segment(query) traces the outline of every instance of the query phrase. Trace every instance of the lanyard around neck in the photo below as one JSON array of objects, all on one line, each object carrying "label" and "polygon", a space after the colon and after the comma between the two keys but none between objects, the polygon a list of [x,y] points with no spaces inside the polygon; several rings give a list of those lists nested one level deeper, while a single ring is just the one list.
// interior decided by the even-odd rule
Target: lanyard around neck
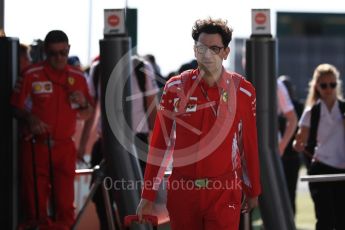
[{"label": "lanyard around neck", "polygon": [[215,117],[217,117],[219,113],[219,105],[217,110],[217,112],[215,108],[215,103],[212,103],[212,102],[208,96],[207,92],[206,91],[202,85],[202,84],[199,83],[199,85],[203,95],[208,102],[210,102],[210,106]]}]

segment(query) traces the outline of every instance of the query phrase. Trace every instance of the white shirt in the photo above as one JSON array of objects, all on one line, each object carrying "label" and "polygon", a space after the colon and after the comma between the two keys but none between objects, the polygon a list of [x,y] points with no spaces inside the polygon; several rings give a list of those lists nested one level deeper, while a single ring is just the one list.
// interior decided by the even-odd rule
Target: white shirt
[{"label": "white shirt", "polygon": [[[294,110],[294,106],[292,102],[288,92],[284,84],[281,80],[278,79],[277,82],[277,114],[285,114],[289,112]],[[279,131],[278,133],[278,140],[280,141],[282,137],[282,135]]]},{"label": "white shirt", "polygon": [[284,84],[281,80],[278,79],[277,82],[277,92],[278,110],[278,114],[284,113],[282,114],[284,114],[293,110],[294,110],[294,107],[287,90]]},{"label": "white shirt", "polygon": [[[132,117],[132,128],[135,133],[148,133],[149,131],[148,120],[148,116],[152,110],[152,106],[157,106],[155,105],[147,105],[148,109],[146,113],[143,102],[144,98],[144,95],[140,89],[138,84],[137,77],[133,69],[131,77],[131,89]],[[154,71],[152,66],[146,61],[144,61],[145,74],[146,78],[145,85],[145,95],[148,96],[155,95],[160,91],[156,83]],[[134,65],[131,66],[134,68]]]},{"label": "white shirt", "polygon": [[[329,112],[325,104],[321,99],[321,110],[320,117],[317,134],[317,145],[315,149],[314,157],[318,159],[319,161],[328,165],[336,168],[345,169],[345,133],[344,122],[339,108],[338,101],[334,104],[330,112]],[[311,108],[307,108],[303,113],[299,122],[299,127],[306,127],[310,128]]]},{"label": "white shirt", "polygon": [[[149,129],[146,116],[150,113],[146,114],[143,103],[144,95],[141,91],[138,84],[136,75],[134,70],[132,70],[131,79],[131,93],[130,98],[132,106],[132,125],[134,133],[148,133]],[[156,83],[153,67],[146,61],[144,61],[145,75],[147,77],[145,83],[146,96],[157,94],[160,91]],[[95,86],[93,80],[95,68],[99,63],[98,61],[91,66],[90,71],[90,76],[88,82],[89,90],[91,96],[95,97],[96,91],[100,92],[100,82],[98,85],[98,89],[95,89]],[[101,133],[101,117],[99,117],[97,124],[97,130],[100,135]],[[98,100],[100,100],[100,93],[98,96]],[[150,107],[150,105],[147,106]]]},{"label": "white shirt", "polygon": [[[100,103],[100,96],[101,98],[100,91],[100,79],[98,79],[99,83],[98,81],[97,89],[95,88],[94,79],[96,77],[95,75],[95,71],[96,67],[101,63],[98,61],[94,61],[90,67],[89,76],[87,81],[90,95],[94,98],[96,97],[96,93],[98,92],[98,103]],[[97,132],[100,137],[102,133],[102,129],[101,116],[99,116],[97,122]],[[100,77],[99,75],[98,77]]]}]

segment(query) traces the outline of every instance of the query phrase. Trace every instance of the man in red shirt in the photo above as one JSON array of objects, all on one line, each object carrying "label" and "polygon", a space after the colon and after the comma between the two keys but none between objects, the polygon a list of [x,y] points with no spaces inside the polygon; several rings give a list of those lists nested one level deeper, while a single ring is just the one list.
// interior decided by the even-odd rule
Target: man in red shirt
[{"label": "man in red shirt", "polygon": [[[247,212],[257,205],[257,198],[261,191],[260,182],[256,122],[256,96],[254,87],[240,75],[226,71],[222,65],[222,61],[227,59],[230,52],[229,44],[232,36],[232,29],[228,27],[226,21],[209,19],[197,20],[193,28],[192,35],[195,42],[194,53],[198,63],[198,69],[187,71],[169,80],[165,86],[159,107],[150,146],[148,161],[145,173],[142,198],[138,206],[137,212],[142,222],[142,214],[152,214],[156,192],[164,174],[165,168],[172,155],[173,163],[173,169],[168,184],[167,205],[172,229],[177,230],[186,229],[190,230],[213,229],[221,230],[238,229],[241,210]],[[242,191],[244,194],[242,206]]]},{"label": "man in red shirt", "polygon": [[[54,229],[70,229],[74,221],[74,181],[76,157],[76,149],[72,137],[75,132],[77,118],[86,119],[92,112],[92,99],[89,94],[86,81],[82,72],[68,65],[67,60],[70,47],[67,36],[63,31],[53,30],[46,35],[44,46],[47,59],[41,63],[36,64],[27,69],[17,81],[11,100],[14,110],[15,116],[25,124],[22,131],[20,163],[21,177],[21,199],[25,219],[24,226],[39,226],[41,230],[45,228]],[[53,217],[49,218],[47,212],[48,197],[52,197],[51,206]]]}]

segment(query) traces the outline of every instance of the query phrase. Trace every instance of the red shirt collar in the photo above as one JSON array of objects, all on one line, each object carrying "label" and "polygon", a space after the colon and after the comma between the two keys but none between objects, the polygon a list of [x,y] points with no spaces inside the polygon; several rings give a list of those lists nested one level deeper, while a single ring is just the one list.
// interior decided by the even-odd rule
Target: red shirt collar
[{"label": "red shirt collar", "polygon": [[[228,74],[224,67],[222,67],[222,71],[221,76],[214,86],[209,86],[203,78],[200,79],[200,84],[202,84],[204,88],[216,87],[220,90],[227,90],[228,88],[227,84]],[[198,69],[197,68],[193,74],[199,77],[200,70]]]}]

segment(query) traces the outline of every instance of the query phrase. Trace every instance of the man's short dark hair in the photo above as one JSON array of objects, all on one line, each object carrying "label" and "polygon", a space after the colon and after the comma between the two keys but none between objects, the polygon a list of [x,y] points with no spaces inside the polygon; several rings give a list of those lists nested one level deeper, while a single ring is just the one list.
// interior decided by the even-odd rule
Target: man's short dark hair
[{"label": "man's short dark hair", "polygon": [[49,32],[48,33],[45,38],[44,43],[46,47],[48,44],[55,43],[65,42],[68,43],[69,41],[67,35],[63,31],[59,30],[53,30]]},{"label": "man's short dark hair", "polygon": [[232,32],[233,32],[232,28],[227,25],[227,21],[226,20],[218,19],[207,18],[202,20],[200,19],[196,21],[192,29],[192,36],[195,42],[197,42],[199,37],[201,33],[214,34],[219,34],[222,38],[222,42],[224,46],[224,47],[228,47],[229,44],[232,38]]}]

